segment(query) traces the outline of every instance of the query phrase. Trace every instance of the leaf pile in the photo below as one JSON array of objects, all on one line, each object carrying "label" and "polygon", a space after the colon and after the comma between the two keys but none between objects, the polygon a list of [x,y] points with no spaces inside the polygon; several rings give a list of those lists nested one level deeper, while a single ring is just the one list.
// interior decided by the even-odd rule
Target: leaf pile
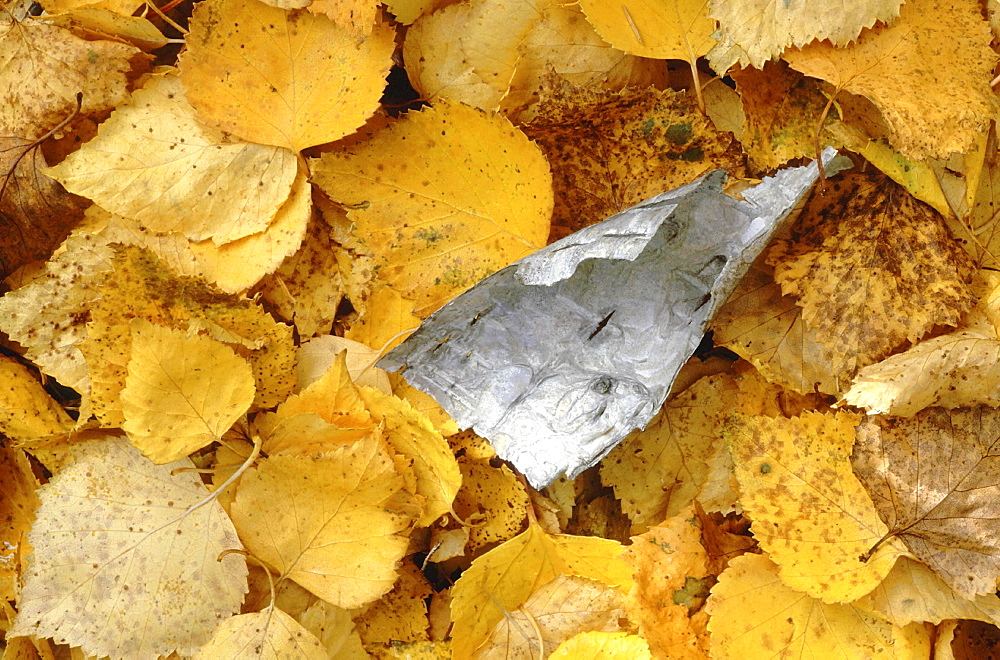
[{"label": "leaf pile", "polygon": [[[982,657],[1000,634],[1000,275],[1000,150],[995,132],[998,23],[973,0],[816,3],[557,0],[171,0],[0,1],[0,474],[0,644],[4,657],[525,658]],[[803,163],[829,144],[853,159],[853,170],[822,180],[713,319],[713,346],[691,359],[659,415],[584,474],[536,493],[477,436],[460,430],[430,398],[372,365],[427,316],[478,281],[560,237],[719,168],[729,170],[731,195],[781,167]]]}]

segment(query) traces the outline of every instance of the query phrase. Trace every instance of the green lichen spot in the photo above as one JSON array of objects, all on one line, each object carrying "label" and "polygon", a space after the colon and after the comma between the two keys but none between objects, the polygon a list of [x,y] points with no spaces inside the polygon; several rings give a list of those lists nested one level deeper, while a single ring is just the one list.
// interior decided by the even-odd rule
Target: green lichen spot
[{"label": "green lichen spot", "polygon": [[642,124],[639,129],[643,136],[648,138],[651,135],[655,122],[653,118],[647,118]]},{"label": "green lichen spot", "polygon": [[88,54],[88,59],[89,63],[93,64],[97,62],[100,58],[98,54],[94,51],[89,51]]},{"label": "green lichen spot", "polygon": [[414,233],[414,238],[429,243],[433,243],[444,238],[444,235],[439,231],[431,229],[421,229]]},{"label": "green lichen spot", "polygon": [[674,604],[681,605],[691,608],[700,604],[704,599],[708,597],[713,579],[710,577],[697,578],[686,576],[684,586],[680,589],[675,591],[672,597]]},{"label": "green lichen spot", "polygon": [[771,468],[770,464],[766,463],[765,463],[761,465],[759,470],[761,474],[766,474],[770,473],[771,469]]},{"label": "green lichen spot", "polygon": [[692,125],[689,123],[682,123],[668,126],[665,133],[665,137],[672,143],[676,145],[682,145],[688,143],[692,138],[693,134]]}]

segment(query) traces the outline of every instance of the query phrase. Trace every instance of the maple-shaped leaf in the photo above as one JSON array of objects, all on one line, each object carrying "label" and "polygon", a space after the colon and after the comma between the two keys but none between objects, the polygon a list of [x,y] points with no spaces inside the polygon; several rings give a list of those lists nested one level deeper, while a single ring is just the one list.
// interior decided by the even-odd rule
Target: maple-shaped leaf
[{"label": "maple-shaped leaf", "polygon": [[552,238],[558,238],[624,210],[655,195],[691,182],[709,172],[722,167],[737,176],[743,163],[733,136],[718,132],[698,109],[694,96],[688,93],[654,89],[628,90],[609,95],[559,82],[544,95],[536,117],[523,130],[541,146],[552,167],[556,198]]},{"label": "maple-shaped leaf", "polygon": [[133,444],[156,464],[175,461],[219,439],[249,407],[254,397],[254,378],[248,363],[225,344],[201,335],[187,336],[187,332],[152,324],[144,319],[133,319],[130,325],[132,346],[125,386],[121,393],[125,430]]},{"label": "maple-shaped leaf", "polygon": [[794,4],[777,4],[768,0],[710,0],[709,15],[720,23],[719,34],[715,35],[719,42],[708,57],[713,69],[721,74],[725,72],[735,63],[761,68],[767,60],[775,58],[790,46],[802,46],[815,40],[826,40],[840,47],[857,38],[864,28],[871,28],[878,20],[889,24],[900,12],[901,0],[846,0],[833,6],[808,3]]},{"label": "maple-shaped leaf", "polygon": [[250,552],[276,569],[280,577],[294,580],[328,602],[344,608],[358,607],[379,598],[391,588],[397,577],[396,565],[407,549],[407,532],[420,508],[405,489],[403,477],[396,472],[392,456],[385,442],[371,434],[350,445],[342,445],[324,453],[309,455],[273,455],[247,471],[241,479],[230,511],[235,525]]},{"label": "maple-shaped leaf", "polygon": [[285,11],[254,0],[210,0],[198,4],[191,19],[186,52],[180,57],[179,68],[188,99],[197,110],[199,117],[207,123],[252,142],[300,150],[339,139],[354,132],[378,108],[394,45],[392,27],[382,22],[365,38],[360,40],[325,16],[302,10]]},{"label": "maple-shaped leaf", "polygon": [[865,488],[852,471],[850,453],[859,416],[841,412],[835,415],[811,412],[792,419],[782,418],[731,416],[725,430],[733,455],[744,510],[753,521],[753,535],[779,566],[782,581],[790,587],[828,603],[851,601],[870,592],[888,573],[897,557],[906,552],[898,539],[882,544],[871,558],[862,559],[888,532]]},{"label": "maple-shaped leaf", "polygon": [[36,260],[46,260],[58,245],[63,242],[80,219],[85,201],[68,193],[55,181],[42,172],[47,165],[39,150],[39,143],[18,138],[0,138],[0,278],[5,277],[21,266]]},{"label": "maple-shaped leaf", "polygon": [[434,107],[410,113],[358,146],[347,145],[312,162],[314,182],[333,200],[347,208],[357,239],[375,255],[379,278],[417,303],[417,315],[424,316],[486,276],[545,245],[552,208],[551,180],[546,161],[539,149],[505,119],[458,104],[439,102]]},{"label": "maple-shaped leaf", "polygon": [[577,635],[559,645],[548,657],[552,660],[572,660],[578,658],[588,658],[592,660],[652,660],[652,656],[647,643],[642,637],[622,632],[585,632]]},{"label": "maple-shaped leaf", "polygon": [[691,506],[640,536],[632,537],[632,544],[623,555],[623,560],[635,569],[633,576],[635,582],[626,599],[626,612],[629,618],[638,623],[640,634],[649,642],[652,652],[659,657],[696,660],[707,657],[708,645],[704,614],[690,616],[701,609],[712,583],[708,566],[709,558],[701,539],[703,531],[694,522],[694,514]]},{"label": "maple-shaped leaf", "polygon": [[0,500],[0,546],[3,550],[0,560],[0,598],[12,602],[17,601],[24,560],[30,554],[31,548],[27,541],[27,536],[34,520],[39,501],[37,492],[38,486],[28,457],[22,449],[0,447],[0,482],[3,486],[3,496]]},{"label": "maple-shaped leaf", "polygon": [[930,643],[929,631],[920,624],[899,628],[885,620],[852,604],[828,604],[787,586],[779,576],[779,568],[765,555],[745,554],[733,560],[719,578],[706,607],[711,617],[708,624],[711,635],[713,657],[739,658],[778,657],[864,658],[890,660],[895,658],[928,657]]},{"label": "maple-shaped leaf", "polygon": [[797,305],[794,297],[782,294],[780,285],[774,281],[773,270],[762,256],[754,263],[716,315],[711,324],[715,343],[728,348],[747,360],[770,381],[802,394],[814,392],[837,393],[847,386],[846,382],[841,384],[829,367],[830,351],[816,339],[816,331],[808,327],[802,318],[802,308]]},{"label": "maple-shaped leaf", "polygon": [[516,610],[542,585],[561,574],[585,577],[625,590],[631,586],[630,569],[619,557],[623,549],[618,542],[599,538],[547,534],[533,522],[526,531],[476,559],[458,580],[452,590],[451,616],[454,623],[452,646],[455,657],[468,657],[485,642],[494,626],[504,617],[504,613]]},{"label": "maple-shaped leaf", "polygon": [[64,29],[30,18],[20,21],[5,22],[0,29],[0,92],[5,100],[0,111],[0,135],[30,139],[40,137],[76,112],[85,115],[98,113],[118,106],[127,101],[129,78],[142,72],[149,58],[132,45],[106,40],[85,40]]},{"label": "maple-shaped leaf", "polygon": [[[975,0],[909,0],[899,10],[899,18],[886,27],[877,27],[862,34],[854,44],[839,49],[828,42],[813,43],[797,51],[786,51],[783,57],[794,68],[810,76],[830,82],[838,89],[865,96],[878,107],[891,131],[889,142],[904,155],[920,160],[931,157],[945,157],[954,152],[967,152],[997,111],[997,103],[989,84],[998,55],[990,48],[990,30]],[[740,25],[755,24],[740,17]],[[950,44],[946,50],[941,48],[942,43]]]},{"label": "maple-shaped leaf", "polygon": [[11,358],[0,355],[0,433],[23,444],[32,441],[69,432],[74,427],[74,421],[45,390],[29,370],[21,363]]},{"label": "maple-shaped leaf", "polygon": [[582,632],[623,632],[620,622],[625,616],[622,608],[623,594],[617,589],[593,580],[576,576],[559,575],[537,589],[519,609],[506,615],[493,629],[489,638],[472,657],[478,660],[501,659],[516,657],[534,657],[543,652],[555,648],[568,639]]},{"label": "maple-shaped leaf", "polygon": [[400,571],[400,576],[392,590],[354,615],[359,636],[366,646],[396,642],[406,642],[427,640],[429,623],[427,615],[427,600],[433,591],[432,587],[419,568],[411,561],[404,561]]},{"label": "maple-shaped leaf", "polygon": [[528,515],[529,498],[525,487],[505,463],[499,469],[490,464],[490,460],[461,455],[457,458],[462,474],[462,486],[456,495],[453,507],[458,518],[471,524],[465,551],[471,555],[481,548],[505,541],[523,531]]},{"label": "maple-shaped leaf", "polygon": [[263,659],[292,658],[307,660],[323,660],[328,657],[320,640],[289,615],[278,608],[270,608],[264,611],[237,615],[226,620],[217,628],[213,636],[193,655],[193,660],[209,660],[225,657],[233,658],[254,657]]},{"label": "maple-shaped leaf", "polygon": [[79,646],[87,655],[124,657],[190,654],[205,642],[220,623],[238,610],[247,588],[245,559],[231,550],[241,549],[233,525],[193,470],[194,465],[186,459],[158,467],[144,457],[123,438],[86,442],[74,448],[75,460],[61,470],[39,492],[40,505],[28,539],[34,549],[24,576],[19,613],[9,634],[52,638],[58,643]]},{"label": "maple-shaped leaf", "polygon": [[[711,510],[730,508],[736,496],[728,490],[729,470],[728,451],[719,435],[721,415],[732,401],[734,385],[730,377],[718,376],[699,380],[691,387],[667,402],[643,430],[634,431],[602,460],[600,470],[602,483],[613,488],[623,510],[632,520],[634,530],[640,530],[674,516],[696,498]],[[712,492],[728,494],[729,498],[712,498]]]},{"label": "maple-shaped leaf", "polygon": [[882,582],[869,594],[855,601],[853,605],[870,612],[879,614],[897,626],[905,626],[914,622],[926,622],[937,624],[950,619],[971,619],[1000,624],[1000,597],[993,593],[979,595],[972,599],[967,599],[959,595],[927,565],[903,556]]},{"label": "maple-shaped leaf", "polygon": [[48,172],[70,191],[91,199],[107,210],[126,217],[155,232],[176,232],[196,241],[211,239],[217,246],[265,230],[289,195],[297,170],[296,156],[286,149],[236,141],[201,123],[185,99],[180,79],[170,74],[153,76],[142,89],[136,91],[130,104],[118,109],[101,127],[96,137]]},{"label": "maple-shaped leaf", "polygon": [[997,385],[1000,374],[1000,342],[994,332],[986,332],[982,329],[966,329],[925,340],[906,351],[861,369],[843,398],[846,403],[866,410],[871,414],[887,414],[905,417],[931,406],[950,408],[980,404],[1000,406],[1000,389]]},{"label": "maple-shaped leaf", "polygon": [[971,308],[972,298],[969,288],[972,267],[963,251],[954,243],[937,213],[912,198],[908,193],[882,175],[847,173],[810,197],[789,239],[775,241],[766,257],[775,267],[775,280],[782,285],[783,294],[797,296],[806,324],[815,330],[816,338],[832,351],[830,371],[850,376],[859,368],[885,358],[904,341],[915,341],[936,325],[957,325],[963,314]]},{"label": "maple-shaped leaf", "polygon": [[599,0],[581,0],[581,6],[589,21],[596,29],[600,36],[614,46],[628,53],[656,59],[679,59],[692,63],[709,52],[716,43],[712,36],[716,29],[715,21],[708,16],[708,3],[703,0],[669,0],[662,2],[649,3],[636,0],[626,0],[620,3],[606,3]]},{"label": "maple-shaped leaf", "polygon": [[[785,62],[767,62],[762,69],[745,68],[732,72],[745,114],[745,123],[741,143],[747,153],[751,167],[758,172],[771,172],[792,159],[815,155],[817,148],[817,134],[822,128],[819,124],[828,100],[823,93],[819,82],[789,68]],[[833,121],[833,117],[827,116],[826,123]]]},{"label": "maple-shaped leaf", "polygon": [[978,595],[995,592],[1000,571],[1000,530],[996,523],[1000,498],[1000,413],[994,408],[978,406],[952,410],[929,408],[909,418],[879,416],[866,418],[858,428],[858,440],[853,457],[854,468],[870,493],[880,516],[888,527],[882,540],[891,541],[901,540],[916,557],[930,566],[959,594],[970,600]]}]

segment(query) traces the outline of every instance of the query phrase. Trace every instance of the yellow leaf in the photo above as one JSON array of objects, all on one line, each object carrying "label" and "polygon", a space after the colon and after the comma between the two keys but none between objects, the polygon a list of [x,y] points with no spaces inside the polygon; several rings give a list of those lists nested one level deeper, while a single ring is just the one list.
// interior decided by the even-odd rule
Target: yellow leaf
[{"label": "yellow leaf", "polygon": [[192,17],[186,50],[179,63],[187,97],[205,122],[249,141],[283,147],[296,151],[335,140],[355,132],[376,109],[384,87],[394,45],[392,28],[383,23],[361,41],[326,17],[301,10],[287,12],[254,0],[209,0],[198,4]]},{"label": "yellow leaf", "polygon": [[535,591],[518,610],[510,613],[497,623],[485,644],[478,649],[473,657],[477,660],[503,660],[514,657],[536,657],[549,651],[575,635],[585,632],[621,632],[625,615],[622,609],[623,595],[619,590],[591,579],[576,576],[558,575]]},{"label": "yellow leaf", "polygon": [[1000,392],[996,385],[1000,372],[1000,343],[995,334],[973,329],[959,331],[925,340],[908,350],[861,369],[843,398],[846,403],[866,410],[872,414],[888,414],[900,416],[910,416],[930,406],[942,406],[950,408],[979,404],[1000,406]]},{"label": "yellow leaf", "polygon": [[316,602],[311,605],[297,617],[298,621],[318,638],[326,649],[327,657],[339,660],[368,660],[369,656],[363,646],[349,611],[316,598]]},{"label": "yellow leaf", "polygon": [[538,108],[538,115],[523,129],[542,149],[551,164],[556,194],[556,208],[553,218],[553,237],[557,238],[628,208],[655,195],[690,182],[715,169],[724,168],[738,177],[742,168],[743,158],[732,135],[719,132],[699,110],[692,94],[651,88],[639,90],[628,89],[614,95],[580,88],[553,80],[554,85]]},{"label": "yellow leaf", "polygon": [[957,241],[965,248],[979,268],[1000,269],[1000,215],[995,210],[1000,207],[1000,160],[990,153],[983,168],[972,207],[967,218],[946,218],[952,233]]},{"label": "yellow leaf", "polygon": [[277,455],[265,459],[242,476],[231,510],[233,520],[250,552],[275,568],[281,577],[293,580],[330,603],[345,608],[358,607],[375,600],[390,590],[397,577],[396,564],[404,555],[408,542],[406,533],[412,523],[413,498],[403,490],[403,478],[395,472],[393,460],[383,440],[369,435],[353,444],[338,447],[323,454],[309,456]]},{"label": "yellow leaf", "polygon": [[53,13],[72,10],[84,7],[95,7],[115,12],[124,16],[130,16],[140,7],[144,4],[143,0],[43,0],[41,3],[47,11]]},{"label": "yellow leaf", "polygon": [[452,591],[453,651],[455,657],[468,657],[486,640],[494,626],[503,618],[504,613],[518,609],[537,588],[560,574],[585,577],[625,590],[631,587],[630,569],[619,557],[623,549],[618,542],[598,538],[545,534],[537,524],[531,524],[525,532],[476,559],[457,581]]},{"label": "yellow leaf", "polygon": [[238,611],[247,589],[245,560],[240,554],[227,551],[242,549],[232,524],[216,501],[205,501],[209,494],[197,473],[177,468],[195,468],[188,459],[156,467],[121,437],[78,445],[75,461],[58,472],[39,492],[41,503],[29,539],[34,549],[24,579],[19,612],[9,636],[31,635],[82,648],[90,656],[149,657],[177,652],[188,656],[204,643],[221,622]]},{"label": "yellow leaf", "polygon": [[713,69],[722,74],[738,61],[744,66],[762,67],[765,61],[777,57],[788,46],[802,46],[815,40],[829,40],[833,45],[842,46],[856,39],[864,27],[871,27],[878,21],[889,23],[898,15],[902,0],[844,0],[833,5],[806,3],[787,4],[763,0],[712,0],[710,15],[720,23],[719,43],[708,56]]},{"label": "yellow leaf", "polygon": [[0,135],[21,137],[31,139],[40,137],[76,112],[80,93],[80,113],[84,115],[99,113],[126,103],[129,94],[128,83],[132,70],[145,68],[147,57],[131,45],[105,40],[88,41],[74,35],[67,30],[43,23],[32,17],[19,21],[10,21],[0,25],[0,91],[4,101],[0,106]]},{"label": "yellow leaf", "polygon": [[462,473],[462,487],[457,493],[454,504],[454,510],[460,520],[470,523],[466,552],[471,555],[481,548],[493,545],[508,540],[524,529],[528,516],[529,499],[525,487],[506,464],[496,468],[488,460],[476,459],[463,454],[457,459]]},{"label": "yellow leaf", "polygon": [[323,645],[315,636],[285,612],[276,608],[232,617],[221,624],[211,639],[192,657],[196,660],[211,660],[217,658],[236,658],[253,657],[265,660],[284,658],[293,658],[305,660],[322,660],[327,658]]},{"label": "yellow leaf", "polygon": [[368,346],[348,338],[331,335],[323,335],[304,342],[300,346],[297,353],[296,376],[299,391],[320,379],[328,370],[341,352],[346,353],[346,366],[351,379],[357,386],[369,386],[386,393],[392,393],[387,372],[372,365],[378,360],[380,354]]},{"label": "yellow leaf", "polygon": [[836,659],[863,658],[884,660],[930,657],[930,640],[927,630],[918,625],[904,632],[881,618],[849,604],[827,604],[786,586],[778,576],[778,567],[764,555],[746,554],[733,560],[719,578],[707,605],[714,658],[811,657]]},{"label": "yellow leaf", "polygon": [[354,615],[359,635],[365,646],[398,642],[424,641],[428,639],[427,599],[433,591],[430,584],[416,565],[411,561],[404,561],[399,578],[391,591],[381,598]]},{"label": "yellow leaf", "polygon": [[[944,157],[954,152],[968,152],[997,112],[997,103],[989,84],[998,56],[989,46],[992,36],[975,0],[910,0],[899,10],[899,18],[886,27],[875,28],[862,34],[856,43],[844,48],[836,48],[828,42],[810,44],[798,51],[787,51],[783,56],[792,67],[808,75],[831,83],[838,88],[867,97],[878,107],[891,131],[890,143],[905,156],[920,160],[930,157]],[[757,25],[740,15],[740,25]],[[941,43],[950,45],[942,50]]]},{"label": "yellow leaf", "polygon": [[832,354],[827,368],[835,374],[851,378],[857,369],[882,359],[907,340],[913,343],[936,325],[956,325],[971,306],[971,262],[945,229],[940,216],[882,175],[847,173],[831,183],[831,190],[814,194],[807,202],[790,239],[774,241],[766,257],[775,267],[775,280],[780,283],[784,294],[797,296],[805,323],[815,330],[815,336]]},{"label": "yellow leaf", "polygon": [[374,255],[381,279],[417,303],[417,315],[424,316],[486,276],[545,245],[552,208],[551,180],[547,163],[538,148],[506,120],[461,105],[441,102],[430,108],[414,113],[378,132],[360,147],[346,146],[313,161],[313,180],[335,201],[347,207],[357,237]]},{"label": "yellow leaf", "polygon": [[[308,6],[310,12],[325,15],[350,35],[358,39],[363,39],[368,37],[379,22],[377,18],[379,7],[377,0],[313,0]],[[301,2],[298,7],[282,7],[287,9],[302,7]]]},{"label": "yellow leaf", "polygon": [[574,660],[578,658],[587,658],[591,660],[651,660],[652,656],[647,643],[642,637],[621,632],[584,632],[560,644],[549,657],[550,660]]},{"label": "yellow leaf", "polygon": [[0,482],[3,486],[3,496],[0,500],[0,567],[0,599],[12,602],[17,600],[24,568],[22,563],[31,554],[31,547],[27,541],[27,536],[34,520],[39,501],[37,492],[38,484],[27,455],[21,449],[0,447]]},{"label": "yellow leaf", "polygon": [[58,14],[48,13],[44,19],[47,23],[68,29],[76,33],[90,37],[97,36],[103,39],[127,42],[145,51],[152,51],[165,45],[169,41],[156,26],[146,18],[124,14],[93,6],[88,6]]},{"label": "yellow leaf", "polygon": [[396,290],[391,287],[378,287],[368,299],[368,311],[356,323],[352,324],[345,337],[365,344],[375,350],[386,352],[404,340],[406,336],[420,325],[420,320],[413,312],[414,306],[413,302],[405,298]]},{"label": "yellow leaf", "polygon": [[157,233],[176,232],[196,241],[211,239],[217,246],[265,230],[288,197],[297,172],[296,155],[284,149],[233,141],[202,124],[185,101],[179,79],[172,75],[157,75],[133,95],[132,103],[117,110],[101,127],[96,137],[49,172],[70,191],[89,198],[107,210],[129,218]]},{"label": "yellow leaf", "polygon": [[159,464],[175,461],[219,439],[249,407],[254,397],[254,379],[249,365],[226,345],[201,335],[187,336],[185,332],[155,325],[144,319],[133,319],[131,325],[132,349],[125,386],[120,394],[125,422],[123,427],[133,444],[149,458]]},{"label": "yellow leaf", "polygon": [[484,82],[503,96],[510,88],[520,57],[519,47],[547,8],[557,0],[530,0],[515,2],[505,2],[501,0],[470,0],[468,21],[458,39],[466,62]]},{"label": "yellow leaf", "polygon": [[369,387],[363,387],[358,390],[362,399],[375,420],[384,426],[386,440],[396,453],[410,460],[416,477],[416,494],[424,498],[424,511],[415,524],[419,527],[428,526],[440,516],[449,511],[461,484],[461,471],[448,444],[441,435],[424,416],[407,402]]},{"label": "yellow leaf", "polygon": [[790,587],[828,603],[852,601],[870,592],[889,572],[897,557],[907,552],[899,539],[884,544],[866,561],[860,559],[884,537],[888,529],[879,516],[868,493],[851,469],[850,454],[859,417],[848,413],[824,414],[813,412],[795,418],[731,417],[725,432],[733,454],[745,512],[753,521],[753,535],[779,566],[782,581]]},{"label": "yellow leaf", "polygon": [[442,4],[444,0],[389,0],[383,3],[395,17],[397,21],[404,25],[410,25],[422,15],[432,10],[436,7]]},{"label": "yellow leaf", "polygon": [[709,52],[715,44],[712,34],[715,30],[715,21],[708,16],[708,0],[657,0],[653,2],[644,2],[640,0],[624,0],[620,2],[603,2],[599,0],[581,0],[581,7],[602,38],[617,48],[634,55],[658,59],[679,59],[692,63]]},{"label": "yellow leaf", "polygon": [[55,402],[29,370],[16,360],[0,355],[0,433],[14,440],[23,442],[69,432],[74,427],[74,422],[64,410]]}]

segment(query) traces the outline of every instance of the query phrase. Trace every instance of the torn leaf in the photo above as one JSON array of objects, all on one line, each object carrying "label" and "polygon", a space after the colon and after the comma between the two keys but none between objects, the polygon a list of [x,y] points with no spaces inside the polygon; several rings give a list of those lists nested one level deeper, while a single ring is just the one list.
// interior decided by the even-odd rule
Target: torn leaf
[{"label": "torn leaf", "polygon": [[[383,369],[401,372],[412,385],[431,394],[462,428],[473,427],[476,433],[490,440],[499,456],[512,462],[537,489],[546,486],[564,472],[572,477],[594,464],[633,429],[644,427],[661,407],[680,368],[696,349],[711,318],[798,200],[809,190],[819,174],[815,164],[788,169],[743,192],[744,202],[721,194],[726,172],[718,170],[680,188],[659,195],[552,244],[489,277],[430,316],[415,333],[378,362]],[[828,173],[836,151],[829,149],[822,156]]]}]

